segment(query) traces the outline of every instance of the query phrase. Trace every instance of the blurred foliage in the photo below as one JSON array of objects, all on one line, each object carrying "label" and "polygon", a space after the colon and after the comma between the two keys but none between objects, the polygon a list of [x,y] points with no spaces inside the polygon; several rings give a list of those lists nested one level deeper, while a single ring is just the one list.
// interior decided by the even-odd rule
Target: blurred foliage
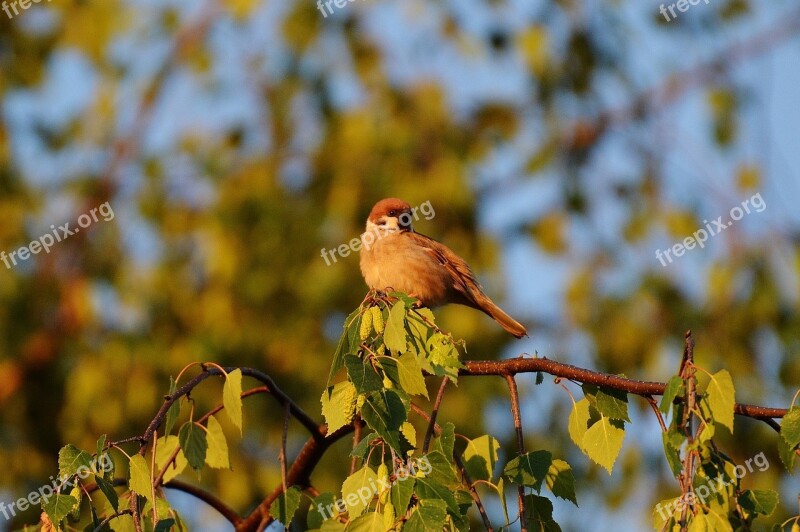
[{"label": "blurred foliage", "polygon": [[[765,111],[752,103],[761,79],[736,75],[732,67],[752,59],[742,53],[699,74],[680,56],[659,63],[656,81],[675,80],[673,92],[655,93],[632,60],[638,32],[657,32],[681,53],[682,42],[724,50],[731,29],[759,30],[781,45],[782,33],[755,23],[757,16],[782,25],[800,18],[787,0],[756,7],[746,0],[702,3],[667,25],[652,5],[643,17],[630,2],[548,2],[525,8],[522,17],[505,1],[475,2],[474,13],[443,2],[356,2],[324,18],[313,2],[52,0],[0,21],[0,250],[10,252],[109,200],[116,214],[13,268],[0,267],[0,487],[15,497],[41,485],[53,472],[58,449],[66,442],[91,449],[100,433],[121,437],[142,432],[168,387],[169,377],[196,359],[264,369],[305,409],[315,412],[342,321],[366,293],[354,255],[328,267],[318,254],[358,235],[372,203],[384,196],[402,197],[414,205],[430,200],[437,216],[416,226],[467,258],[493,295],[527,293],[496,275],[501,244],[536,249],[535,257],[554,261],[566,277],[555,317],[539,314],[536,299],[514,314],[535,325],[530,345],[541,354],[639,378],[662,379],[675,372],[684,330],[695,330],[698,360],[707,368],[727,367],[743,400],[786,407],[800,380],[797,228],[779,215],[778,193],[769,197],[767,231],[752,231],[743,220],[715,240],[702,261],[697,250],[665,269],[652,257],[752,194],[780,180],[763,151],[747,143],[761,133],[748,114]],[[252,507],[281,479],[276,458],[282,417],[267,401],[248,402],[245,415],[255,420],[232,460],[233,471],[204,475],[201,481],[237,510]],[[684,92],[697,96],[698,132],[714,155],[701,158],[720,178],[677,194],[665,132],[675,126],[661,111]],[[648,485],[652,505],[677,491],[666,466],[658,461],[659,443],[651,467],[626,467],[634,458],[653,460],[644,444],[623,449],[620,472],[610,482],[594,469],[576,470],[580,489],[605,486],[598,496],[613,514],[636,486]],[[494,402],[507,401],[502,382],[461,382],[444,403],[448,418],[472,437],[484,433]],[[466,340],[470,358],[498,357],[508,339],[494,323],[467,308],[437,310],[441,327]],[[738,462],[765,450],[773,467],[753,479],[763,488],[786,486],[768,427],[742,421],[735,441],[725,442]],[[528,436],[538,448],[569,447],[562,397],[545,413],[535,403],[542,391],[522,388],[523,398],[538,420]],[[475,216],[503,198],[541,203],[540,190],[552,186],[545,209],[514,209],[518,219],[494,241]],[[334,486],[348,464],[328,459],[314,476],[322,488]],[[525,96],[510,96],[500,81],[511,72],[525,76]],[[521,264],[512,280],[538,283],[536,264]],[[405,51],[391,44],[408,27],[421,28]],[[447,50],[437,67],[413,68],[438,49]],[[571,512],[566,522],[590,523],[593,515]],[[648,506],[625,513],[649,523]],[[514,449],[509,422],[493,420],[509,429],[502,446]],[[797,512],[780,504],[775,523]],[[512,169],[494,163],[511,151]],[[446,75],[447,63],[459,63],[459,76]],[[213,407],[214,396],[198,395],[197,402]],[[298,449],[303,434],[291,432],[290,443]],[[476,416],[475,404],[488,404],[484,418]]]}]

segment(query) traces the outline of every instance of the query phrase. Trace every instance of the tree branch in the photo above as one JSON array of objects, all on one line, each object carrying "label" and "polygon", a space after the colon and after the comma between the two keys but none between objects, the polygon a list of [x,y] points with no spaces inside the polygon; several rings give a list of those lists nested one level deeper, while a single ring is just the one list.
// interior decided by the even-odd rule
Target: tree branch
[{"label": "tree branch", "polygon": [[[494,375],[501,376],[540,372],[584,383],[588,383],[645,397],[649,395],[663,395],[666,384],[662,382],[641,381],[598,372],[558,362],[545,358],[517,358],[503,361],[466,361],[466,368],[459,371],[459,375],[466,376]],[[781,418],[787,413],[787,409],[767,407],[737,403],[734,410],[737,415],[763,420],[770,418]]]},{"label": "tree branch", "polygon": [[223,502],[208,492],[194,485],[178,480],[171,480],[163,485],[164,487],[184,492],[193,496],[204,502],[216,510],[233,525],[236,526],[242,519],[237,513]]}]

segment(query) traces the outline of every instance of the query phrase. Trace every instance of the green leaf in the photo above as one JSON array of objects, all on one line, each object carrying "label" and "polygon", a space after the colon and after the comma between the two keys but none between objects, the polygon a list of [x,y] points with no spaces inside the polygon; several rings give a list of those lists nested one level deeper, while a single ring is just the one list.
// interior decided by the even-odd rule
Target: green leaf
[{"label": "green leaf", "polygon": [[665,391],[660,404],[659,409],[664,415],[668,414],[676,397],[681,396],[685,393],[683,381],[680,376],[675,375],[666,383]]},{"label": "green leaf", "polygon": [[397,358],[385,358],[381,359],[381,365],[394,382],[409,395],[422,395],[428,399],[428,391],[419,361],[416,354],[410,352],[406,352]]},{"label": "green leaf", "polygon": [[335,517],[338,513],[338,509],[336,506],[335,495],[331,493],[322,493],[313,499],[310,506],[307,517],[307,524],[309,529],[317,529],[321,527],[324,522]]},{"label": "green leaf", "polygon": [[526,509],[525,521],[527,525],[527,530],[546,532],[560,532],[561,528],[554,520],[552,516],[553,508],[552,502],[548,498],[530,494],[525,496],[525,511]]},{"label": "green leaf", "polygon": [[96,443],[97,455],[98,461],[103,454],[105,445],[105,443],[107,438],[107,434],[102,434]]},{"label": "green leaf", "polygon": [[586,432],[584,436],[584,445],[587,456],[596,463],[607,469],[610,475],[614,463],[622,447],[624,436],[624,429],[621,421],[615,420],[602,416],[600,420],[593,424]]},{"label": "green leaf", "polygon": [[451,422],[447,422],[442,426],[440,435],[434,439],[432,448],[441,451],[444,456],[449,457],[453,457],[453,452],[455,440],[455,425]]},{"label": "green leaf", "polygon": [[582,451],[586,452],[584,441],[585,434],[588,430],[588,425],[591,417],[589,408],[590,404],[588,399],[584,398],[574,404],[568,420],[568,429],[570,436],[573,441]]},{"label": "green leaf", "polygon": [[683,435],[677,430],[677,426],[673,423],[670,427],[668,432],[662,432],[662,441],[666,458],[669,466],[675,478],[678,478],[682,471],[683,465],[681,461],[679,449],[683,439]]},{"label": "green leaf", "polygon": [[113,517],[109,524],[110,528],[115,532],[135,532],[136,530],[132,515],[124,514],[117,516]]},{"label": "green leaf", "polygon": [[542,450],[530,452],[514,458],[507,464],[504,470],[505,475],[514,483],[531,487],[538,492],[541,488],[542,483],[547,475],[552,463],[552,454],[547,451]]},{"label": "green leaf", "polygon": [[349,349],[349,353],[353,354],[358,352],[361,344],[361,339],[360,334],[361,328],[361,324],[363,320],[364,310],[361,306],[356,310],[358,311],[348,325],[346,333],[348,338]]},{"label": "green leaf", "polygon": [[129,464],[129,479],[128,488],[132,491],[152,502],[152,481],[150,469],[143,456],[136,454],[131,457]]},{"label": "green leaf", "polygon": [[724,369],[710,376],[710,381],[707,389],[709,406],[715,422],[727,427],[732,434],[734,426],[734,417],[735,395],[733,383],[730,375],[728,371]]},{"label": "green leaf", "polygon": [[377,493],[378,486],[379,486],[377,474],[369,466],[365,466],[346,478],[342,486],[342,499],[347,507],[348,513],[351,520],[362,514]]},{"label": "green leaf", "polygon": [[390,491],[389,499],[398,515],[402,515],[408,507],[415,487],[415,477],[406,476],[404,477],[398,477],[397,481],[391,486]]},{"label": "green leaf", "polygon": [[496,484],[497,485],[491,485],[496,491],[503,510],[506,524],[510,522],[509,512],[504,490],[504,481],[501,475]]},{"label": "green leaf", "polygon": [[242,393],[242,374],[240,369],[236,369],[228,374],[225,380],[223,391],[223,404],[228,416],[231,421],[239,430],[240,434],[242,433],[243,424],[242,403],[241,395]]},{"label": "green leaf", "polygon": [[431,310],[423,307],[418,309],[412,309],[407,313],[406,318],[407,331],[410,335],[410,343],[413,347],[414,354],[421,355],[425,353],[428,341],[435,330],[430,324],[435,323],[435,319]]},{"label": "green leaf", "polygon": [[790,446],[782,437],[778,439],[778,450],[779,456],[787,471],[792,472],[795,464],[796,454],[793,446]]},{"label": "green leaf", "polygon": [[772,490],[746,490],[737,498],[738,502],[743,508],[749,512],[766,516],[771,515],[775,509],[778,503],[778,493]]},{"label": "green leaf", "polygon": [[402,424],[400,428],[400,432],[410,444],[412,448],[416,447],[416,430],[412,423],[406,421]]},{"label": "green leaf", "polygon": [[[170,518],[171,508],[169,503],[166,499],[156,496],[156,512],[159,520],[164,519]],[[149,500],[145,504],[142,510],[142,514],[146,516],[152,516],[153,510],[153,506]]]},{"label": "green leaf", "polygon": [[469,441],[463,453],[463,460],[465,468],[467,472],[473,481],[480,480],[489,481],[492,479],[500,447],[500,442],[496,439],[489,435],[484,435]]},{"label": "green leaf", "polygon": [[387,349],[396,354],[406,351],[407,341],[407,335],[405,327],[405,322],[406,308],[402,301],[397,301],[389,312],[389,317],[385,327],[384,336],[384,343]]},{"label": "green leaf", "polygon": [[82,499],[82,492],[81,487],[76,483],[71,490],[69,494],[72,497],[77,501],[72,510],[68,516],[69,521],[77,521],[80,517],[80,507]]},{"label": "green leaf", "polygon": [[176,448],[179,448],[178,453],[173,463],[168,466],[163,477],[163,482],[167,482],[182,473],[185,467],[189,464],[182,450],[180,450],[180,442],[178,436],[174,435],[159,438],[157,443],[156,460],[156,466],[159,472],[164,468],[168,460],[172,455]]},{"label": "green leaf", "polygon": [[206,457],[206,464],[210,467],[220,469],[231,469],[229,454],[226,437],[220,424],[214,416],[209,416],[207,424],[207,431],[208,451]]},{"label": "green leaf", "polygon": [[101,455],[97,462],[100,469],[97,473],[102,472],[103,478],[108,482],[113,482],[115,477],[116,465],[113,456],[109,451],[105,451],[105,454]]},{"label": "green leaf", "polygon": [[394,449],[399,452],[404,452],[401,446],[399,429],[406,420],[407,414],[404,404],[398,394],[392,390],[386,390],[381,392],[373,392],[368,394],[361,409],[361,416],[370,428],[376,432]]},{"label": "green leaf", "polygon": [[78,501],[73,497],[69,495],[59,493],[55,493],[43,501],[43,509],[50,519],[53,524],[58,524],[72,512],[78,504]]},{"label": "green leaf", "polygon": [[675,498],[666,499],[659,502],[654,508],[652,513],[653,521],[653,528],[657,530],[673,530],[669,527],[664,527],[665,523],[670,520],[676,509],[678,504],[679,497],[673,497]]},{"label": "green leaf", "polygon": [[382,378],[377,373],[369,360],[363,360],[359,357],[354,355],[347,355],[345,358],[345,364],[350,381],[352,382],[359,394],[363,394],[384,389]]},{"label": "green leaf", "polygon": [[442,530],[447,517],[446,504],[442,501],[431,499],[422,500],[403,527],[403,532],[426,532],[434,530]]},{"label": "green leaf", "polygon": [[159,521],[154,529],[154,532],[170,532],[172,528],[176,523],[174,519],[168,518]]},{"label": "green leaf", "polygon": [[435,375],[448,377],[453,383],[457,383],[458,370],[464,367],[460,362],[458,352],[451,338],[441,333],[437,332],[430,337],[427,345],[428,355],[427,359],[431,366]]},{"label": "green leaf", "polygon": [[349,338],[348,331],[351,325],[353,325],[360,314],[361,308],[359,307],[352,312],[345,320],[343,328],[343,333],[340,339],[333,357],[333,359],[328,378],[326,388],[329,388],[336,375],[341,368],[344,367],[344,358],[350,351]]},{"label": "green leaf", "polygon": [[415,297],[410,296],[403,292],[395,291],[388,294],[391,297],[397,298],[407,309],[411,309],[419,300]]},{"label": "green leaf", "polygon": [[570,501],[578,507],[575,490],[575,478],[570,465],[565,461],[558,459],[554,459],[547,473],[546,479],[546,483],[548,487],[555,496]]},{"label": "green leaf", "polygon": [[383,513],[370,512],[352,521],[345,529],[348,532],[385,532],[383,521]]},{"label": "green leaf", "polygon": [[70,444],[68,444],[59,450],[59,476],[62,478],[67,478],[76,474],[79,468],[84,467],[90,470],[92,469],[92,458],[90,454]]},{"label": "green leaf", "polygon": [[184,423],[179,432],[179,438],[180,446],[188,462],[193,469],[198,471],[204,467],[208,445],[205,432],[193,422],[189,421]]},{"label": "green leaf", "polygon": [[[181,407],[181,402],[179,398],[169,408],[166,415],[164,431],[164,435],[168,435],[170,434],[176,420],[180,413]],[[172,397],[175,393],[177,389],[177,383],[174,378],[170,376],[170,383],[169,396]]]},{"label": "green leaf", "polygon": [[691,510],[687,515],[688,521],[687,532],[706,532],[713,531],[714,528],[708,515],[701,510],[696,514],[692,514]]},{"label": "green leaf", "polygon": [[291,521],[300,505],[301,499],[301,494],[300,489],[296,486],[290,487],[275,500],[270,507],[270,515],[286,527],[288,528]]},{"label": "green leaf", "polygon": [[115,512],[119,512],[119,501],[118,496],[112,484],[103,479],[101,476],[95,475],[95,481],[97,485],[100,490],[105,496],[113,508]]},{"label": "green leaf", "polygon": [[420,500],[431,499],[444,501],[450,514],[455,517],[460,517],[460,508],[451,489],[426,477],[418,477],[416,480],[415,493]]},{"label": "green leaf", "polygon": [[357,457],[362,459],[366,459],[370,448],[370,442],[378,438],[378,433],[372,432],[365,437],[361,439],[357,446],[351,451],[350,456],[353,457]]},{"label": "green leaf", "polygon": [[430,472],[425,476],[428,478],[444,485],[456,486],[459,483],[454,466],[452,462],[452,458],[448,458],[440,450],[434,450],[425,455],[422,459],[426,459],[430,468]]},{"label": "green leaf", "polygon": [[594,406],[600,413],[611,419],[615,419],[630,422],[628,414],[627,404],[628,398],[626,392],[609,389],[599,388],[595,394],[596,402]]},{"label": "green leaf", "polygon": [[793,448],[800,443],[800,407],[793,406],[782,419],[780,434],[783,440],[788,444],[790,448]]},{"label": "green leaf", "polygon": [[355,413],[357,394],[355,387],[350,381],[343,381],[324,391],[321,397],[322,413],[328,427],[328,434],[331,434],[340,428],[351,423]]},{"label": "green leaf", "polygon": [[[703,423],[698,433],[697,434],[696,441],[701,444],[710,441],[714,437],[716,430],[716,424],[710,421],[709,422]],[[706,404],[705,397],[700,403]]]}]

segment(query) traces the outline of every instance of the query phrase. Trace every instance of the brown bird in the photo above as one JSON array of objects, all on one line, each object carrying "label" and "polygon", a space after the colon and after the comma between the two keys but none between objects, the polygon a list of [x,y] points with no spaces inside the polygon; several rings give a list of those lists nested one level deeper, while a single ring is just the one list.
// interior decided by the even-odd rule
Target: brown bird
[{"label": "brown bird", "polygon": [[397,198],[386,198],[375,204],[367,220],[365,233],[361,235],[362,245],[360,264],[362,274],[369,288],[383,291],[389,288],[406,293],[419,299],[422,306],[431,307],[452,303],[464,305],[484,312],[496,321],[508,332],[518,338],[528,335],[525,327],[501,310],[484,292],[466,261],[446,246],[422,234],[415,232],[412,226],[413,211],[409,204]]}]

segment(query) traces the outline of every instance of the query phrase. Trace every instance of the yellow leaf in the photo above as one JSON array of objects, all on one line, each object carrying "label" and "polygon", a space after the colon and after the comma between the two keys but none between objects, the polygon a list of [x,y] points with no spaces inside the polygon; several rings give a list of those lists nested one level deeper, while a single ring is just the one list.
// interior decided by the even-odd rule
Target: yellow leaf
[{"label": "yellow leaf", "polygon": [[760,168],[754,165],[743,165],[738,169],[737,182],[737,186],[743,191],[747,191],[757,189],[761,183],[761,175]]},{"label": "yellow leaf", "polygon": [[247,18],[251,14],[254,9],[260,2],[260,0],[225,0],[224,4],[234,17],[240,20]]},{"label": "yellow leaf", "polygon": [[546,29],[542,26],[532,26],[520,35],[518,39],[518,45],[529,67],[535,74],[540,76],[545,72],[548,62],[549,39]]},{"label": "yellow leaf", "polygon": [[668,232],[671,236],[682,241],[685,237],[692,235],[692,233],[698,229],[699,224],[692,213],[678,209],[674,209],[666,212],[664,218],[665,225]]},{"label": "yellow leaf", "polygon": [[563,212],[554,211],[545,215],[530,229],[538,244],[547,252],[555,254],[564,252],[567,248],[566,229],[568,221]]}]

